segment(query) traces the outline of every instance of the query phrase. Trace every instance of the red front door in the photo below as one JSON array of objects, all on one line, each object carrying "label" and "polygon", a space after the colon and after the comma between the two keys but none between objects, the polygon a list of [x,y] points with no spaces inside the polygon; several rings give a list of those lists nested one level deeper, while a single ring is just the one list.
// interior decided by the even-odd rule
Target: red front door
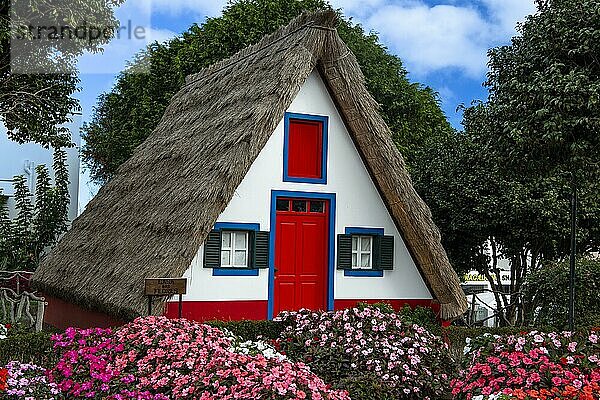
[{"label": "red front door", "polygon": [[286,310],[290,311],[305,308],[316,310],[327,310],[328,228],[329,203],[324,200],[284,199],[277,198],[277,202],[275,239],[274,312],[274,317],[281,311]]}]

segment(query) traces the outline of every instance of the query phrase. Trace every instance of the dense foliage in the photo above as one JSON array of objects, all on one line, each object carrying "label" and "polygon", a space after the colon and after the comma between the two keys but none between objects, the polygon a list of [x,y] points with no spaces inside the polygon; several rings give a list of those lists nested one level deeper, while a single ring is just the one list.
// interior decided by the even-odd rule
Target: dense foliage
[{"label": "dense foliage", "polygon": [[14,219],[9,219],[7,204],[4,197],[0,195],[0,270],[17,270],[34,271],[48,247],[54,244],[66,229],[68,220],[69,194],[68,186],[69,182],[66,160],[66,153],[62,150],[55,150],[53,166],[55,180],[52,186],[48,168],[44,165],[36,166],[36,177],[35,202],[32,202],[32,195],[23,176],[16,176],[14,182],[16,215]]},{"label": "dense foliage", "polygon": [[[113,8],[120,4],[123,0],[32,1],[0,0],[0,122],[4,124],[8,131],[8,137],[18,143],[35,142],[43,146],[63,147],[71,145],[71,136],[64,124],[69,121],[70,115],[79,109],[78,101],[72,96],[77,89],[78,79],[75,72],[76,58],[85,51],[98,52],[110,38],[102,36],[96,40],[82,40],[75,38],[68,40],[31,40],[32,36],[16,30],[11,31],[11,26],[35,26],[41,23],[40,28],[69,26],[73,27],[86,26],[112,27],[118,24],[113,15]],[[30,38],[11,54],[11,48],[17,41],[10,41],[20,35]],[[25,53],[27,57],[14,57]],[[22,53],[23,47],[29,51]]]},{"label": "dense foliage", "polygon": [[33,363],[45,367],[52,366],[56,361],[50,333],[42,331],[43,332],[32,332],[28,333],[22,332],[18,334],[10,334],[5,338],[0,340],[0,365],[5,365],[12,361],[17,361],[25,363]]},{"label": "dense foliage", "polygon": [[[563,328],[567,326],[569,267],[567,262],[545,264],[540,270],[528,276],[524,287],[526,302],[528,306],[527,315],[529,324],[534,326],[547,325]],[[588,258],[578,259],[576,271],[576,296],[575,308],[578,326],[600,326],[600,303],[599,299],[600,287],[600,259]]]},{"label": "dense foliage", "polygon": [[[114,87],[110,92],[101,95],[92,119],[82,130],[86,143],[83,149],[84,162],[89,169],[94,180],[101,183],[106,182],[121,164],[129,158],[135,147],[143,141],[157,125],[170,99],[181,87],[186,76],[230,56],[285,24],[305,10],[312,11],[329,7],[325,0],[236,0],[226,6],[221,16],[208,19],[200,25],[194,25],[180,36],[165,43],[154,43],[138,56],[132,67],[120,74]],[[393,132],[395,140],[409,160],[419,151],[424,143],[450,131],[450,127],[439,107],[437,95],[427,88],[409,82],[400,59],[388,53],[375,34],[365,33],[361,26],[342,18],[338,27],[339,34],[356,56],[365,75],[369,91],[380,104],[382,113]],[[150,74],[138,74],[136,68],[141,65],[149,68]]]},{"label": "dense foliage", "polygon": [[546,333],[533,331],[522,335],[494,336],[490,335],[482,336],[469,342],[464,352],[470,357],[469,366],[461,372],[460,377],[452,382],[452,393],[459,399],[497,399],[501,396],[505,399],[567,399],[590,400],[597,399],[600,394],[600,344],[597,332],[592,331],[581,335],[575,335],[570,332]]},{"label": "dense foliage", "polygon": [[[600,121],[600,65],[594,61],[598,52],[600,21],[597,17],[600,7],[596,1],[579,0],[574,3],[561,0],[538,1],[539,12],[527,18],[518,28],[520,35],[513,38],[512,44],[490,50],[490,72],[486,84],[490,92],[488,100],[465,109],[463,122],[464,131],[436,141],[421,155],[412,174],[418,190],[431,208],[453,266],[460,272],[476,269],[488,278],[504,325],[517,325],[525,322],[526,305],[521,294],[526,277],[540,268],[544,260],[561,260],[569,254],[569,202],[575,185],[578,190],[580,211],[577,236],[577,253],[583,254],[600,248]],[[498,261],[506,258],[510,264],[510,285],[501,285]]]},{"label": "dense foliage", "polygon": [[597,57],[600,51],[600,21],[598,17],[600,6],[596,0],[537,0],[539,12],[528,17],[524,23],[518,26],[519,36],[513,38],[511,45],[498,47],[489,51],[489,62],[490,70],[486,84],[490,91],[487,119],[489,128],[495,130],[503,150],[510,152],[514,161],[526,172],[564,172],[589,177],[599,173],[600,129],[600,64]]},{"label": "dense foliage", "polygon": [[289,358],[301,360],[326,381],[349,390],[351,397],[360,399],[360,392],[377,390],[377,398],[414,399],[440,399],[448,390],[448,367],[452,365],[448,352],[447,344],[418,325],[407,324],[391,309],[369,306],[330,312],[317,312],[306,310],[282,313],[276,318],[290,324],[282,333],[278,346]]},{"label": "dense foliage", "polygon": [[250,341],[257,340],[261,338],[267,340],[273,340],[279,337],[281,333],[285,328],[285,324],[278,321],[268,320],[240,320],[238,321],[208,321],[207,324],[219,329],[229,331],[234,335]]}]

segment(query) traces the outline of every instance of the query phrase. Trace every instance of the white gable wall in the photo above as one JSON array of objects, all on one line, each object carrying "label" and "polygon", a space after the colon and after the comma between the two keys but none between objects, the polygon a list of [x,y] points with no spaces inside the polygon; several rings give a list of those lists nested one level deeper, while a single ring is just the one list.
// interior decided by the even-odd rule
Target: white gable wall
[{"label": "white gable wall", "polygon": [[[287,112],[329,116],[327,184],[318,184],[283,182],[283,155],[284,125],[282,120],[236,191],[232,200],[216,222],[260,223],[260,230],[270,231],[271,190],[285,190],[336,194],[335,234],[344,233],[345,227],[363,227],[384,228],[385,235],[394,235],[394,270],[384,272],[384,277],[347,277],[341,269],[335,272],[334,299],[428,299],[432,298],[364,165],[322,80],[317,72],[312,72]],[[212,276],[212,269],[206,269],[202,267],[203,251],[202,246],[185,275],[188,279],[188,295],[184,296],[184,301],[253,300],[268,300],[268,269],[259,269],[259,276]]]}]

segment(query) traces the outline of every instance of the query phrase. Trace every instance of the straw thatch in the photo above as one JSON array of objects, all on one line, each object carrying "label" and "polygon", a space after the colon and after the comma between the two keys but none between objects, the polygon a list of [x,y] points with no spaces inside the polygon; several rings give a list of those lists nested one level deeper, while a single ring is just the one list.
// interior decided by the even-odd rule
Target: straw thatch
[{"label": "straw thatch", "polygon": [[363,76],[355,58],[335,31],[336,16],[332,11],[303,14],[288,25],[249,48],[188,78],[185,85],[173,98],[156,130],[119,169],[115,177],[102,188],[34,275],[34,285],[45,293],[123,318],[128,319],[146,313],[146,300],[142,292],[145,277],[182,276],[210,230],[311,72],[318,68],[371,175],[421,272],[441,307],[442,318],[455,318],[466,310],[466,300],[440,241],[440,233],[432,221],[430,211],[414,190],[403,160],[391,139],[390,131],[377,111],[377,104],[365,88]]}]

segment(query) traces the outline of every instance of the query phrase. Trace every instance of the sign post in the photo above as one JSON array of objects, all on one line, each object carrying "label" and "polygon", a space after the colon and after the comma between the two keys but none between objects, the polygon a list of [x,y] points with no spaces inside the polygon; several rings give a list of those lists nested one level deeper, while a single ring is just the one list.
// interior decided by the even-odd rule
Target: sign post
[{"label": "sign post", "polygon": [[145,278],[145,295],[148,296],[148,315],[152,315],[152,301],[153,297],[161,297],[178,295],[178,317],[182,318],[182,295],[186,294],[187,284],[187,278]]}]

